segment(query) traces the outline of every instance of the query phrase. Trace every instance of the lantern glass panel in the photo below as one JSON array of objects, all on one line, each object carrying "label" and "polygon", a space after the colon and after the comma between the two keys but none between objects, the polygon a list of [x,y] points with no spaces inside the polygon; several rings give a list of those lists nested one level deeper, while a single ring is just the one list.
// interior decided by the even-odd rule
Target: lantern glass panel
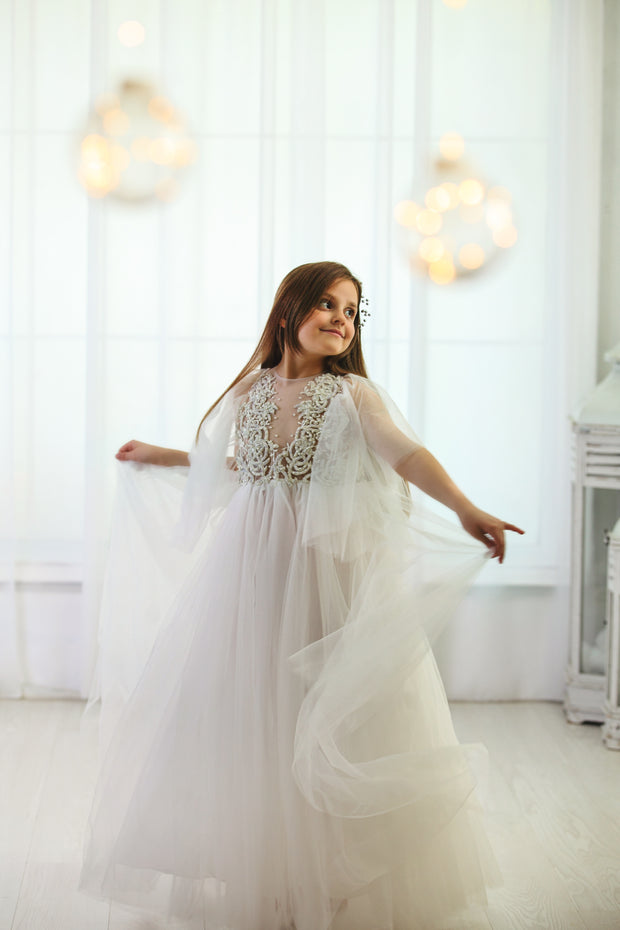
[{"label": "lantern glass panel", "polygon": [[584,514],[582,560],[582,587],[581,610],[582,626],[580,671],[587,674],[606,674],[606,645],[605,641],[606,607],[607,549],[605,542],[606,534],[611,531],[620,515],[620,493],[617,489],[586,487],[584,491]]}]

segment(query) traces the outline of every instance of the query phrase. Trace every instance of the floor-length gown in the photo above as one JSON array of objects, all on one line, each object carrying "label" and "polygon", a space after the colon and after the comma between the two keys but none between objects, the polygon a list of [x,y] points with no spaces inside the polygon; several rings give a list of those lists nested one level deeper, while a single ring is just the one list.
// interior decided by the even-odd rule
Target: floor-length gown
[{"label": "floor-length gown", "polygon": [[[483,826],[483,813],[476,791],[476,773],[484,769],[485,747],[459,745],[430,645],[489,553],[461,529],[415,503],[394,469],[422,445],[382,391],[364,378],[329,374],[287,381],[269,369],[255,372],[229,392],[206,421],[190,456],[190,467],[175,492],[178,505],[167,539],[148,538],[143,544],[192,553],[128,695],[119,709],[106,746],[87,833],[80,887],[87,892],[171,915],[202,915],[207,930],[439,930],[472,907],[484,907],[487,888],[502,881]],[[134,546],[130,563],[108,573],[107,613],[118,629],[137,622],[138,555]],[[119,467],[140,507],[167,470],[126,464]]]}]

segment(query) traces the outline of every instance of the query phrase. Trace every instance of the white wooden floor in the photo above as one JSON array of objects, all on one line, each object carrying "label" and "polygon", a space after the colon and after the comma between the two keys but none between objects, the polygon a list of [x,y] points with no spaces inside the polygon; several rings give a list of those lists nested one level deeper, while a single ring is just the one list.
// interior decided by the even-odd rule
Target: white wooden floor
[{"label": "white wooden floor", "polygon": [[[491,763],[487,802],[488,829],[505,878],[505,887],[493,892],[487,919],[462,925],[463,930],[620,930],[620,753],[604,749],[598,726],[566,724],[560,704],[537,702],[477,704],[459,703],[451,705],[456,729],[462,742],[482,742],[487,746]],[[0,701],[0,930],[149,930],[163,925],[134,918],[120,908],[93,900],[75,891],[79,869],[83,827],[88,812],[97,762],[94,729],[79,730],[83,704],[69,701]]]}]

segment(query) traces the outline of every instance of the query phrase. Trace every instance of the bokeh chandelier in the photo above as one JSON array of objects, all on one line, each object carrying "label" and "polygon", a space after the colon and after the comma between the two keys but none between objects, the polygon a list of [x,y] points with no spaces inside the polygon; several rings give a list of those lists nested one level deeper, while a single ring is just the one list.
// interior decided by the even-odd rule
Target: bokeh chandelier
[{"label": "bokeh chandelier", "polygon": [[186,133],[184,122],[170,102],[145,81],[125,79],[115,92],[103,96],[97,100],[89,117],[85,133],[80,141],[78,178],[91,197],[103,198],[108,196],[135,203],[157,199],[165,201],[174,199],[179,189],[179,179],[184,170],[196,160],[196,145]]},{"label": "bokeh chandelier", "polygon": [[441,138],[439,155],[431,161],[425,175],[413,188],[424,192],[415,199],[402,200],[394,207],[394,218],[403,231],[403,240],[408,262],[412,270],[441,286],[479,274],[502,252],[511,248],[517,240],[511,193],[504,187],[490,184],[484,179],[471,160],[465,156],[463,138],[455,133],[448,133]]}]

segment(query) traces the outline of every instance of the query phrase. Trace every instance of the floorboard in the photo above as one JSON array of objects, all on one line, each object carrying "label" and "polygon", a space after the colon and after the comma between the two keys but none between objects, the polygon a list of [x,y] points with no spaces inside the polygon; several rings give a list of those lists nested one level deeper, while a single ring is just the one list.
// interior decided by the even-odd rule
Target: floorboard
[{"label": "floorboard", "polygon": [[[487,828],[504,877],[503,887],[490,891],[487,914],[451,925],[450,930],[620,930],[620,753],[605,749],[597,725],[569,726],[559,704],[545,702],[453,703],[452,712],[456,731],[462,743],[482,743],[488,750],[487,786],[481,785]],[[70,701],[5,701],[0,701],[0,930],[170,930],[172,924],[140,916],[125,908],[95,900],[77,891],[83,834],[97,770],[96,727],[81,720],[83,704]],[[190,930],[204,930],[200,918]]]},{"label": "floorboard", "polygon": [[461,742],[482,741],[488,748],[490,763],[487,805],[489,832],[504,874],[505,886],[490,893],[489,919],[494,930],[533,928],[560,930],[603,930],[607,927],[620,928],[620,838],[616,818],[606,814],[607,800],[619,793],[612,785],[612,772],[616,772],[616,785],[620,785],[620,754],[606,749],[600,739],[600,727],[568,725],[559,704],[539,702],[510,702],[491,704],[455,704],[451,707],[457,733]]}]

